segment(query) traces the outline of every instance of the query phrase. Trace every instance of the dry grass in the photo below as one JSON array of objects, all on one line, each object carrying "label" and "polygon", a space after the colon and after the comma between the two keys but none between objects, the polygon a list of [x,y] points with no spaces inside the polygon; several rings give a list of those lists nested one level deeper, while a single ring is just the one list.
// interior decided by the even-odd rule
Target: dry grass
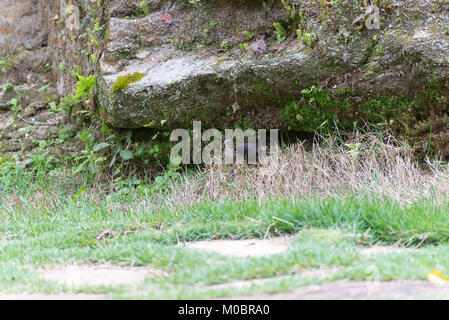
[{"label": "dry grass", "polygon": [[357,132],[344,142],[335,135],[325,138],[317,139],[311,148],[306,149],[302,143],[291,145],[283,150],[272,155],[266,165],[248,166],[210,166],[197,175],[185,177],[181,180],[170,184],[170,196],[159,199],[166,206],[188,205],[201,202],[206,198],[214,201],[228,199],[236,200],[251,199],[263,199],[272,197],[311,196],[329,196],[359,193],[391,197],[403,203],[434,193],[438,195],[449,194],[448,180],[449,173],[442,163],[433,164],[429,162],[419,164],[413,158],[411,149],[384,133],[376,132],[363,133]]},{"label": "dry grass", "polygon": [[[136,206],[136,202],[145,209],[153,209],[183,207],[202,202],[206,199],[210,201],[235,200],[262,200],[270,198],[313,197],[343,196],[357,194],[370,194],[379,198],[386,197],[392,198],[402,203],[409,203],[419,198],[434,195],[436,199],[446,199],[449,194],[449,172],[445,163],[434,161],[418,162],[413,156],[411,148],[405,144],[401,143],[385,132],[356,132],[342,138],[336,133],[326,137],[318,136],[312,145],[306,146],[302,143],[294,144],[272,153],[266,164],[254,165],[212,165],[194,173],[181,173],[177,179],[170,179],[165,182],[162,189],[154,189],[151,183],[136,191],[132,186],[118,183],[112,179],[107,183],[93,184],[82,192],[82,199],[73,202],[76,208],[86,203],[96,204],[106,200],[105,205],[109,211],[127,212]],[[20,192],[7,193],[0,200],[0,206],[15,211],[24,211],[33,206],[51,211],[57,207],[64,206],[67,200],[60,197],[62,189],[70,201],[84,185],[82,179],[63,175],[54,185],[31,187],[25,195]],[[127,195],[121,195],[121,190],[124,185],[128,190]],[[70,184],[66,179],[72,179]]]}]

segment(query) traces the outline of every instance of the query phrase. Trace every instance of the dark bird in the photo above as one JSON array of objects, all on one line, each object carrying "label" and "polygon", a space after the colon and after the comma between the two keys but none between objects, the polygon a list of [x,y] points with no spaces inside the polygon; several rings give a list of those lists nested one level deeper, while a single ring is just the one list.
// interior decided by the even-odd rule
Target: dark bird
[{"label": "dark bird", "polygon": [[236,163],[237,155],[242,156],[246,163],[255,163],[259,161],[261,156],[263,155],[266,150],[265,146],[261,147],[254,143],[247,143],[237,144],[234,149],[234,144],[232,140],[224,140],[224,153],[225,159],[233,159],[233,162]]}]

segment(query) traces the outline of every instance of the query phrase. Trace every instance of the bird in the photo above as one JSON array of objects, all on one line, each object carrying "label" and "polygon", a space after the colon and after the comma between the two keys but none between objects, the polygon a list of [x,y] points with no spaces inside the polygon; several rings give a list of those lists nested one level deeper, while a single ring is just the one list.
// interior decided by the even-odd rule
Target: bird
[{"label": "bird", "polygon": [[237,144],[234,150],[234,145],[233,140],[228,139],[224,141],[224,153],[225,159],[232,159],[233,163],[236,163],[237,155],[242,156],[246,163],[255,163],[259,161],[261,156],[263,155],[266,150],[266,146],[259,146],[254,143],[247,143]]}]

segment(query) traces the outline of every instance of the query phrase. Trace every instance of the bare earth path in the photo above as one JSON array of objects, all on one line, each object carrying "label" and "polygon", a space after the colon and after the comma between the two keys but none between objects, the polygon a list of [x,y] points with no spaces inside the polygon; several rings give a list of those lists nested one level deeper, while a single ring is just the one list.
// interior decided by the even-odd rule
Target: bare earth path
[{"label": "bare earth path", "polygon": [[[234,297],[231,299],[278,299],[282,300],[299,299],[438,299],[449,299],[449,285],[440,285],[425,281],[404,281],[339,281],[317,285],[301,287],[288,292],[269,294],[258,294],[247,296]],[[91,264],[81,265],[57,266],[37,271],[38,276],[44,280],[56,282],[62,285],[80,286],[99,285],[111,286],[124,285],[135,286],[150,277],[155,277],[167,274],[163,271],[148,267],[124,267],[108,264],[99,265]],[[281,237],[262,240],[249,239],[245,240],[221,240],[201,241],[184,244],[190,250],[202,250],[236,258],[247,257],[262,257],[286,252],[294,237]],[[82,300],[103,299],[104,295],[94,294],[80,294],[66,293],[46,295],[30,293],[31,294],[0,294],[0,300]],[[211,289],[219,289],[228,287],[243,288],[254,284],[260,285],[267,281],[284,278],[285,276],[275,278],[238,281],[210,286]],[[302,276],[325,278],[339,271],[339,268],[319,268],[301,271]],[[409,249],[377,246],[379,247],[362,248],[361,253],[368,256],[379,252],[398,252]]]},{"label": "bare earth path", "polygon": [[431,283],[427,281],[409,281],[357,282],[339,281],[320,285],[315,285],[299,288],[289,292],[273,294],[262,294],[245,297],[235,297],[232,299],[270,299],[281,300],[304,299],[316,300],[323,299],[341,300],[362,299],[449,299],[449,285],[442,285]]}]

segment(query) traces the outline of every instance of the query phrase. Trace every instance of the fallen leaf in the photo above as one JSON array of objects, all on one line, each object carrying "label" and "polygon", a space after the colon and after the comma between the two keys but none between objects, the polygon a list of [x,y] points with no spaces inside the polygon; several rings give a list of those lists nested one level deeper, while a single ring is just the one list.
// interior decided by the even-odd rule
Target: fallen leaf
[{"label": "fallen leaf", "polygon": [[448,284],[449,282],[449,278],[440,272],[436,270],[433,270],[428,273],[427,277],[430,282],[441,284]]}]

